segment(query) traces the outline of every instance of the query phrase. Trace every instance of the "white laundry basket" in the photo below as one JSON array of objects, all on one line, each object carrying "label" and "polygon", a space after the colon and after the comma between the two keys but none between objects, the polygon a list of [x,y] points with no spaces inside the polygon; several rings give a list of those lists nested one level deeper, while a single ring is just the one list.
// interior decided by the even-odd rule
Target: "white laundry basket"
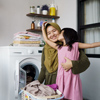
[{"label": "white laundry basket", "polygon": [[24,90],[20,90],[22,91],[18,94],[22,94],[21,95],[22,100],[60,100],[64,97],[60,91],[58,90],[56,90],[57,94],[58,95],[48,96],[43,96],[45,97],[41,96],[43,97],[37,96],[35,96]]}]

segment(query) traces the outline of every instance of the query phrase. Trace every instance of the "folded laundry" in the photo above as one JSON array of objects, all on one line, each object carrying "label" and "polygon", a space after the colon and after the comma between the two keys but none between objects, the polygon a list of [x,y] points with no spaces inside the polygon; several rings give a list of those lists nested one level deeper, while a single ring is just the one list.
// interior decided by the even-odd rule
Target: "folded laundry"
[{"label": "folded laundry", "polygon": [[23,47],[21,46],[26,47],[39,47],[40,44],[32,44],[34,43],[30,44],[21,44],[17,43],[19,44],[13,43],[13,46],[19,46]]},{"label": "folded laundry", "polygon": [[21,39],[36,39],[34,38],[40,39],[42,37],[40,35],[36,36],[27,34],[19,34],[15,36],[14,35],[14,39],[18,38]]},{"label": "folded laundry", "polygon": [[35,96],[51,96],[56,94],[56,92],[50,87],[43,84],[39,84],[41,83],[37,80],[34,81],[25,86],[24,89],[25,90],[30,93],[34,95]]},{"label": "folded laundry", "polygon": [[14,34],[13,41],[13,46],[32,46],[30,47],[34,46],[39,47],[39,46],[41,42],[41,35],[39,34],[34,33],[25,31],[20,31],[22,32],[18,32]]},{"label": "folded laundry", "polygon": [[14,44],[40,44],[40,41],[13,41]]},{"label": "folded laundry", "polygon": [[25,34],[37,37],[40,37],[42,35],[31,32],[23,31],[21,31],[14,34],[14,38],[15,36]]}]

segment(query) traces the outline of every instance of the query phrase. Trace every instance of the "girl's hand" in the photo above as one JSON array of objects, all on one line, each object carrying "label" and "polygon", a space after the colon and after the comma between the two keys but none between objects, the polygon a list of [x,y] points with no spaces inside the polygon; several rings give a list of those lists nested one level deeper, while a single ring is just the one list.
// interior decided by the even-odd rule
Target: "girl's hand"
[{"label": "girl's hand", "polygon": [[42,27],[42,32],[45,28],[45,24],[48,22],[43,22]]},{"label": "girl's hand", "polygon": [[61,63],[61,65],[65,71],[67,71],[71,69],[72,67],[72,61],[66,57],[63,59],[66,59],[66,63]]},{"label": "girl's hand", "polygon": [[47,43],[48,40],[46,35],[45,28],[45,24],[48,22],[43,22],[42,27],[42,34],[45,41]]}]

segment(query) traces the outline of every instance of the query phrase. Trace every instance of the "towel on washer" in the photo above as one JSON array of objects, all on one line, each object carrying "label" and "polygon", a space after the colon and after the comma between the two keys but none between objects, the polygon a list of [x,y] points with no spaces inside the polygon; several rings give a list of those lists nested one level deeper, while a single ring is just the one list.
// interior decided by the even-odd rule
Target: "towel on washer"
[{"label": "towel on washer", "polygon": [[41,83],[37,80],[34,81],[25,86],[24,89],[25,90],[30,93],[34,95],[35,96],[51,96],[56,94],[56,92],[50,87],[43,84],[39,84]]}]

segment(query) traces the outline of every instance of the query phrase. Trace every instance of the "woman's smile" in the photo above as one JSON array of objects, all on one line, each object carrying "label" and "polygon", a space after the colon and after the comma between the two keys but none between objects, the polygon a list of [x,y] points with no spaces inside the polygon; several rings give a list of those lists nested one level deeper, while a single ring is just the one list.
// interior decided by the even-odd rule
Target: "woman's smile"
[{"label": "woman's smile", "polygon": [[50,38],[54,40],[57,39],[57,36],[55,35],[51,36]]}]

